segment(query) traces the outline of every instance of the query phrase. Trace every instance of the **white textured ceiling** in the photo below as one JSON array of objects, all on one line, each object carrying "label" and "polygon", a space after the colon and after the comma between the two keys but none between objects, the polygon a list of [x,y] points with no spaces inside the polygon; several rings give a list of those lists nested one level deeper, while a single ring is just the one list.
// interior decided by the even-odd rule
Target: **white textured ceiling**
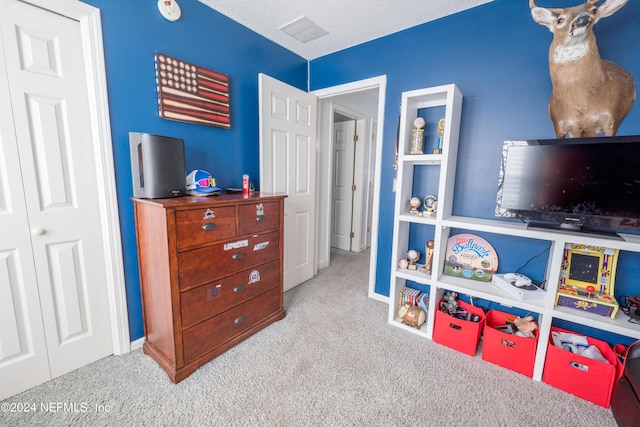
[{"label": "white textured ceiling", "polygon": [[[489,2],[494,0],[296,0],[198,0],[206,5],[263,36],[308,60],[312,59],[372,40]],[[302,43],[281,31],[280,27],[303,16],[305,16],[329,33],[306,43]]]}]

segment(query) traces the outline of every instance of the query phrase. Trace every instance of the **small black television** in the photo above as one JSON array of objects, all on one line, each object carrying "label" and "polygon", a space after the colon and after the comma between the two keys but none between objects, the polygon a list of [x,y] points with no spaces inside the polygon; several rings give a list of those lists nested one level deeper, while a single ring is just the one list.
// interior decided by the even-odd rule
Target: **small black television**
[{"label": "small black television", "polygon": [[617,238],[616,230],[640,230],[640,136],[631,136],[534,140],[504,141],[495,212],[496,217],[513,217],[526,222],[528,226],[591,233]]}]

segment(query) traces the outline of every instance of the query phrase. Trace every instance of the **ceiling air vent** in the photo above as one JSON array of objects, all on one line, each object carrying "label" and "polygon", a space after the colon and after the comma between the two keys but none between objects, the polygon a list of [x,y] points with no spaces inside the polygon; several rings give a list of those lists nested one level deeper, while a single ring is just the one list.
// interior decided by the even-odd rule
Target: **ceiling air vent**
[{"label": "ceiling air vent", "polygon": [[282,26],[279,29],[303,43],[306,43],[327,34],[328,32],[313,22],[305,16],[303,16]]}]

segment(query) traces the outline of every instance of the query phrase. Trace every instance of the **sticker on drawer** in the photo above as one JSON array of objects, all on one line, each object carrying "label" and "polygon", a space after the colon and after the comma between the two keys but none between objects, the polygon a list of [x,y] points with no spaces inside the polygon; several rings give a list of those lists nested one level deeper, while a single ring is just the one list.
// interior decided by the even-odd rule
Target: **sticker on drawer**
[{"label": "sticker on drawer", "polygon": [[230,243],[225,243],[224,245],[224,249],[225,251],[233,249],[241,248],[242,247],[246,247],[249,245],[248,240],[240,240],[242,241],[238,241]]},{"label": "sticker on drawer", "polygon": [[217,297],[221,289],[222,285],[220,284],[216,284],[215,286],[211,286],[207,289],[208,291],[207,295],[207,299],[209,300],[215,297]]},{"label": "sticker on drawer", "polygon": [[215,214],[211,209],[207,209],[203,216],[203,220],[212,219],[216,218]]},{"label": "sticker on drawer", "polygon": [[260,277],[260,273],[258,270],[254,270],[250,272],[249,277],[249,284],[251,284],[259,282],[261,280]]},{"label": "sticker on drawer", "polygon": [[265,242],[259,243],[255,245],[253,250],[256,251],[261,250],[266,248],[269,243],[269,241],[267,241]]}]

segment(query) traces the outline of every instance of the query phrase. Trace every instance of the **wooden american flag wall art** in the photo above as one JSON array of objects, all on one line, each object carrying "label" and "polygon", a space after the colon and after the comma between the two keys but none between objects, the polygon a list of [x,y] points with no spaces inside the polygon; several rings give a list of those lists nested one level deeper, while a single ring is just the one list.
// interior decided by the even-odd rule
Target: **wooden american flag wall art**
[{"label": "wooden american flag wall art", "polygon": [[226,128],[230,129],[229,79],[227,75],[204,68],[169,56],[161,53],[155,53],[156,79],[158,95],[159,114],[162,118],[190,123]]}]

